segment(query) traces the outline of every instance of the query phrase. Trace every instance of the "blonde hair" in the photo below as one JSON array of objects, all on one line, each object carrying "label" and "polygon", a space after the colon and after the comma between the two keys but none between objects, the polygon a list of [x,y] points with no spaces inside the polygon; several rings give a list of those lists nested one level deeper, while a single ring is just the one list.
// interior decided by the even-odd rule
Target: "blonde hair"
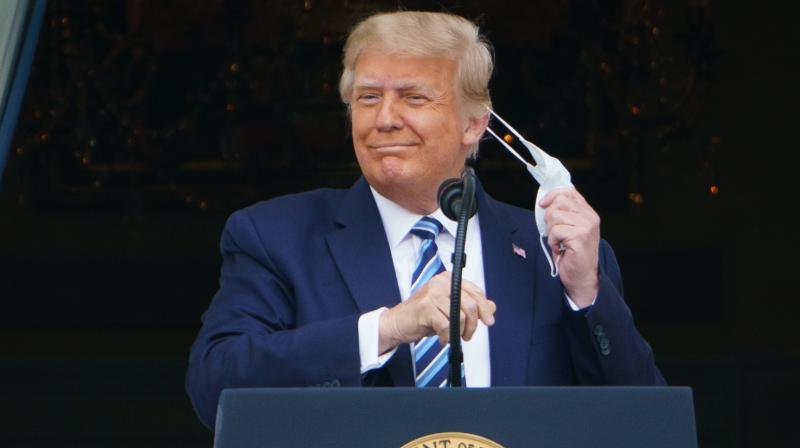
[{"label": "blonde hair", "polygon": [[358,23],[348,37],[343,50],[343,71],[340,79],[339,88],[342,101],[349,106],[352,95],[355,65],[360,54],[366,49],[371,48],[406,56],[419,56],[444,57],[455,60],[458,64],[455,83],[459,98],[470,116],[482,116],[486,112],[484,107],[492,107],[488,86],[493,69],[493,56],[489,42],[480,34],[477,26],[469,20],[459,16],[443,13],[411,11],[375,14]]}]

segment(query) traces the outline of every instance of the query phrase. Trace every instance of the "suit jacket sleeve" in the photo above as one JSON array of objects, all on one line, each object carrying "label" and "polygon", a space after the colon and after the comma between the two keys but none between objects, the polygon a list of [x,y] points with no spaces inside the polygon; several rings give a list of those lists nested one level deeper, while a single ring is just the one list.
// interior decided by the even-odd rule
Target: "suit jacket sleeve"
[{"label": "suit jacket sleeve", "polygon": [[224,388],[241,387],[305,386],[360,386],[360,369],[357,328],[358,312],[311,322],[298,322],[293,279],[288,278],[272,250],[280,252],[281,248],[265,247],[251,217],[243,210],[233,214],[226,224],[221,241],[222,265],[220,287],[202,321],[202,327],[191,350],[186,382],[187,391],[200,418],[209,427],[213,426],[219,395]]},{"label": "suit jacket sleeve", "polygon": [[652,349],[635,328],[632,314],[623,299],[623,289],[620,271],[613,251],[606,241],[602,241],[600,249],[600,288],[594,305],[587,309],[575,312],[565,305],[567,339],[573,362],[576,377],[578,384],[599,385],[663,385],[667,383],[656,366]]}]

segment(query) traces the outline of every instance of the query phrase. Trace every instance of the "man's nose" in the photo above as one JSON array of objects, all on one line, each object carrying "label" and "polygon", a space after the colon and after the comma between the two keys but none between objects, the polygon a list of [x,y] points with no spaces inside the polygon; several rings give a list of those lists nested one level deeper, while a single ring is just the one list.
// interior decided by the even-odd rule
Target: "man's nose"
[{"label": "man's nose", "polygon": [[390,130],[402,128],[403,122],[400,111],[400,105],[396,99],[386,95],[382,100],[376,117],[376,128],[381,131],[390,131]]}]

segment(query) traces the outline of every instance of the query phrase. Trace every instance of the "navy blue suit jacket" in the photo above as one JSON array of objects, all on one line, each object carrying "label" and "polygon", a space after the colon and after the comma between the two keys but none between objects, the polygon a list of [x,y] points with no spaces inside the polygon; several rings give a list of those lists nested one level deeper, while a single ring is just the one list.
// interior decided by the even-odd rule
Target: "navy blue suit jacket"
[{"label": "navy blue suit jacket", "polygon": [[[202,422],[212,427],[221,389],[236,387],[327,386],[410,386],[414,384],[409,346],[404,344],[383,368],[361,376],[357,322],[362,313],[398,303],[400,298],[390,250],[379,213],[366,181],[362,178],[348,190],[325,189],[268,200],[232,214],[220,239],[223,259],[219,289],[203,319],[203,325],[192,348],[187,376],[187,391]],[[651,349],[638,333],[623,298],[620,271],[610,246],[603,240],[600,249],[600,291],[594,306],[587,311],[574,312],[566,305],[562,283],[549,275],[549,266],[541,251],[533,212],[498,202],[479,189],[478,196],[486,295],[497,303],[496,324],[489,329],[492,385],[663,384],[664,380],[655,365]],[[514,253],[512,244],[526,250],[526,258]]]}]

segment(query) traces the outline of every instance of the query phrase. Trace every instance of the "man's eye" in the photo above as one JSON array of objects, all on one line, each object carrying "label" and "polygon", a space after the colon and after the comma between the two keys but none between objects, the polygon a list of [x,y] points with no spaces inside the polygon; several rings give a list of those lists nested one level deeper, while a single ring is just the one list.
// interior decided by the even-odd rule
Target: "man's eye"
[{"label": "man's eye", "polygon": [[422,104],[426,102],[427,98],[421,95],[407,95],[406,98],[407,101],[413,104]]},{"label": "man's eye", "polygon": [[378,95],[372,94],[360,94],[357,99],[359,103],[366,104],[374,104],[378,102],[380,98],[379,99]]}]

